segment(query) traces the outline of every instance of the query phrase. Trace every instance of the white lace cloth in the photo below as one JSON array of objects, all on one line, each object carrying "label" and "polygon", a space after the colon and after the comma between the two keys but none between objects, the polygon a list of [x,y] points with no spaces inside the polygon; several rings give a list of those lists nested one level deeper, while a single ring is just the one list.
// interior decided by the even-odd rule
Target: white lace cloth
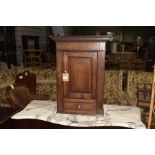
[{"label": "white lace cloth", "polygon": [[117,126],[133,128],[146,128],[142,121],[141,120],[141,112],[140,108],[136,107],[129,106],[111,105],[105,105],[104,103],[104,115],[91,115],[93,116],[87,115],[83,115],[67,114],[63,114],[57,113],[57,103],[55,102],[39,100],[34,100],[26,106],[23,110],[13,116],[12,119],[36,119],[45,121],[57,124],[71,126],[83,127],[104,126]]}]

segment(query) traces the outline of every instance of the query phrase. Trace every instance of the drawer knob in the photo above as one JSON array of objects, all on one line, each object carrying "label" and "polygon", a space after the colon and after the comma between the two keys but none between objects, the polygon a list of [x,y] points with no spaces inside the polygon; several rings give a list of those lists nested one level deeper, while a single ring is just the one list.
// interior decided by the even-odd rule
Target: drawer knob
[{"label": "drawer knob", "polygon": [[76,106],[78,107],[79,110],[81,106],[80,105]]}]

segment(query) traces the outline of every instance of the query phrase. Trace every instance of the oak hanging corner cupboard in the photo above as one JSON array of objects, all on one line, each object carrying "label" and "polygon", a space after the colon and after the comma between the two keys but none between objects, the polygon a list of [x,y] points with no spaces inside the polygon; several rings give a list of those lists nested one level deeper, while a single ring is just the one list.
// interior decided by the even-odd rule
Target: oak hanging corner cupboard
[{"label": "oak hanging corner cupboard", "polygon": [[110,39],[110,38],[106,36],[84,36],[62,37],[54,37],[50,36],[50,38],[56,42],[56,59],[57,61],[56,65],[57,77],[57,112],[60,113],[86,114],[103,114],[103,110],[104,80],[105,61],[106,41]]}]

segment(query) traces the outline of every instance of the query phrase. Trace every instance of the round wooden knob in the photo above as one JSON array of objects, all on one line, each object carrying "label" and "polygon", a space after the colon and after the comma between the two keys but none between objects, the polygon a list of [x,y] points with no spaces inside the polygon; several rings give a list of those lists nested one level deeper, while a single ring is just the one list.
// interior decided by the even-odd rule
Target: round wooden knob
[{"label": "round wooden knob", "polygon": [[81,106],[80,105],[76,106],[78,107],[79,110]]}]

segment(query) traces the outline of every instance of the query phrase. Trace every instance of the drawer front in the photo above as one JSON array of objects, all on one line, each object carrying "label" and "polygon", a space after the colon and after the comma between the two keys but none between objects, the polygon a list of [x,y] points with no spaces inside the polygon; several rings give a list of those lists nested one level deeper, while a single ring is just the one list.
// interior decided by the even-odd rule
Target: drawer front
[{"label": "drawer front", "polygon": [[57,46],[57,50],[59,51],[63,50],[74,51],[80,50],[81,51],[87,51],[85,50],[90,51],[94,51],[105,50],[105,43],[93,42],[60,42],[62,43],[58,43]]},{"label": "drawer front", "polygon": [[96,111],[96,104],[82,103],[75,103],[69,102],[71,103],[64,103],[64,110],[72,110],[75,111],[73,110],[78,111]]}]

